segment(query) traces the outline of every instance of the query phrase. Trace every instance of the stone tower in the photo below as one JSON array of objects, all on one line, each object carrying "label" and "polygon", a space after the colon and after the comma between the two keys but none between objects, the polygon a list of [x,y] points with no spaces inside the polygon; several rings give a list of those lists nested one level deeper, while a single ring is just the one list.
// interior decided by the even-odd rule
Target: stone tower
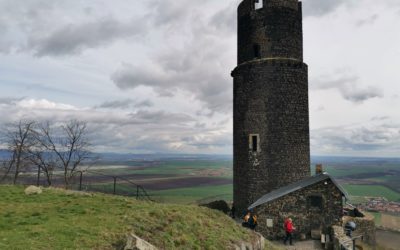
[{"label": "stone tower", "polygon": [[243,0],[238,7],[238,65],[232,73],[234,80],[234,203],[239,214],[260,197],[272,191],[310,175],[309,109],[308,104],[308,67],[303,61],[302,6],[298,0]]}]

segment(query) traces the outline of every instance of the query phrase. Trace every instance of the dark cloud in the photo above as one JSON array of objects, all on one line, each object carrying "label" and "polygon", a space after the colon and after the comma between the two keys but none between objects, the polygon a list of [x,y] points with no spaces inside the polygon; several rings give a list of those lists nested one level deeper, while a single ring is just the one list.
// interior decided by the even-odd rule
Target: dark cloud
[{"label": "dark cloud", "polygon": [[[160,22],[168,24],[161,32],[167,37],[172,37],[170,28],[176,24],[179,25],[179,31],[186,32],[181,47],[174,44],[165,44],[163,50],[155,51],[149,56],[150,62],[137,64],[125,63],[116,71],[112,74],[111,79],[121,90],[134,89],[140,86],[150,87],[160,95],[173,97],[178,90],[186,92],[205,104],[203,112],[211,114],[215,112],[230,112],[232,108],[232,80],[228,72],[234,68],[235,57],[227,47],[235,48],[235,28],[236,4],[231,4],[222,8],[213,15],[202,15],[198,13],[206,12],[203,2],[193,2],[189,4],[185,1],[164,1],[157,0],[151,1],[151,5],[157,14],[152,22],[156,24]],[[220,32],[225,33],[222,37]],[[183,18],[186,22],[182,23]]]},{"label": "dark cloud", "polygon": [[370,99],[375,98],[381,98],[384,96],[382,90],[376,87],[370,86],[369,86],[365,88],[360,88],[356,86],[352,85],[345,85],[339,88],[339,89],[344,98],[349,101],[357,103],[361,103]]},{"label": "dark cloud", "polygon": [[154,105],[155,104],[151,101],[149,100],[145,100],[134,104],[134,107],[139,108],[149,107],[153,107]]},{"label": "dark cloud", "polygon": [[60,56],[80,53],[84,50],[90,48],[94,48],[106,45],[118,39],[142,35],[146,32],[146,23],[141,20],[136,20],[129,23],[124,23],[111,18],[105,18],[88,23],[72,24],[62,27],[46,36],[42,37],[35,37],[30,39],[27,50],[33,50],[37,56],[44,56],[48,55],[55,56]]},{"label": "dark cloud", "polygon": [[360,87],[358,83],[359,79],[357,76],[351,75],[350,76],[345,73],[339,71],[335,74],[339,76],[321,76],[316,79],[311,80],[311,88],[319,90],[324,89],[324,90],[333,89],[337,89],[340,93],[344,99],[356,103],[361,103],[370,99],[375,98],[381,98],[384,96],[382,90],[374,86]]},{"label": "dark cloud", "polygon": [[162,125],[171,124],[176,125],[184,123],[196,121],[191,116],[184,114],[178,114],[170,113],[163,111],[151,111],[141,110],[135,113],[129,115],[133,120],[134,123],[147,124],[164,124]]},{"label": "dark cloud", "polygon": [[[207,65],[204,61],[190,67],[190,63],[184,67],[178,69],[179,65],[161,64],[156,65],[141,65],[140,67],[129,65],[125,65],[112,75],[112,79],[119,88],[124,89],[133,89],[139,86],[147,86],[152,88],[161,95],[168,96],[173,96],[178,89],[189,92],[195,96],[199,100],[205,103],[210,110],[226,112],[230,110],[231,104],[231,81],[226,73],[217,68],[212,68],[212,65]],[[176,66],[175,70],[170,69]],[[170,55],[174,57],[177,55]]]},{"label": "dark cloud", "polygon": [[0,106],[1,104],[6,105],[14,105],[17,104],[15,103],[24,99],[24,97],[20,98],[8,97],[0,97]]},{"label": "dark cloud", "polygon": [[131,99],[125,99],[123,100],[109,101],[105,102],[98,106],[100,108],[118,109],[126,109],[130,107],[133,103],[134,101]]}]

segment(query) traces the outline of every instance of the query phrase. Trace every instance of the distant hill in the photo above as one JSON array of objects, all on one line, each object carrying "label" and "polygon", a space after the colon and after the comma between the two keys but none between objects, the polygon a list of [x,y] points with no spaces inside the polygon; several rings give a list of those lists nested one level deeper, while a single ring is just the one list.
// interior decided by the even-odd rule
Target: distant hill
[{"label": "distant hill", "polygon": [[[223,160],[233,160],[233,155],[224,155],[202,154],[171,154],[165,153],[143,154],[138,154],[110,153],[104,152],[106,153],[96,153],[95,155],[102,160],[109,161],[118,161],[141,160],[152,160],[150,161],[159,160]],[[400,158],[370,157],[362,157],[340,156],[311,156],[311,160],[312,164],[322,163],[326,164],[337,163],[361,163],[365,162],[370,163],[380,163],[395,162],[400,163]]]},{"label": "distant hill", "polygon": [[386,157],[363,157],[341,156],[311,156],[311,161],[313,165],[316,164],[320,163],[331,164],[335,163],[338,164],[344,163],[348,164],[373,163],[379,164],[392,163],[400,163],[400,158]]},{"label": "distant hill", "polygon": [[10,154],[10,153],[9,151],[0,149],[0,160],[4,160],[9,158]]},{"label": "distant hill", "polygon": [[139,160],[143,160],[143,161],[147,160],[151,161],[162,160],[175,160],[173,159],[180,160],[231,160],[233,159],[232,155],[218,155],[196,154],[167,154],[163,153],[145,154],[133,154],[111,153],[94,153],[98,158],[103,161],[122,161]]}]

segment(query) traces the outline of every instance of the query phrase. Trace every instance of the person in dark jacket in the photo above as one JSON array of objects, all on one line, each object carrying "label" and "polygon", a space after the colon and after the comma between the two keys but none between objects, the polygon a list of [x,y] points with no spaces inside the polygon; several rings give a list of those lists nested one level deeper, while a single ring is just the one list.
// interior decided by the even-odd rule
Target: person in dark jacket
[{"label": "person in dark jacket", "polygon": [[293,245],[292,241],[293,235],[292,235],[295,228],[293,225],[292,219],[290,218],[289,218],[285,221],[284,226],[286,234],[284,241],[285,246],[288,240],[289,240],[290,245]]},{"label": "person in dark jacket", "polygon": [[246,228],[250,227],[249,224],[249,223],[251,212],[247,210],[244,216],[243,215],[243,219],[242,226],[244,227],[248,227]]},{"label": "person in dark jacket", "polygon": [[236,209],[234,204],[232,204],[231,213],[231,218],[234,219],[235,219],[235,217]]},{"label": "person in dark jacket", "polygon": [[249,225],[250,229],[255,230],[257,225],[257,216],[256,214],[252,212],[250,215],[249,221]]}]

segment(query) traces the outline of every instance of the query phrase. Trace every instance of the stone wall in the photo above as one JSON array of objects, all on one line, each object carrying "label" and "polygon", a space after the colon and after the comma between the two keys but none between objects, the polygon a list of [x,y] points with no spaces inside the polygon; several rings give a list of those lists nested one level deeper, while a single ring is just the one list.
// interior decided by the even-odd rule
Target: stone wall
[{"label": "stone wall", "polygon": [[342,246],[346,248],[347,249],[353,249],[353,241],[351,241],[350,237],[347,236],[344,231],[342,226],[334,226],[332,227],[333,245],[333,249],[336,250],[342,250]]},{"label": "stone wall", "polygon": [[[341,191],[337,188],[331,180],[326,180],[294,192],[270,202],[257,207],[255,211],[258,215],[258,226],[257,231],[264,235],[268,239],[273,240],[283,238],[285,234],[283,225],[286,218],[291,217],[296,228],[295,237],[300,238],[301,233],[310,239],[311,230],[320,230],[321,233],[330,234],[330,228],[334,225],[341,225],[342,220],[343,200]],[[310,197],[322,197],[322,202],[320,207],[313,206]]]},{"label": "stone wall", "polygon": [[364,235],[364,239],[363,239],[367,244],[374,245],[376,244],[376,228],[373,216],[367,215],[366,216],[361,218],[357,217],[357,218],[347,216],[343,218],[343,222],[344,224],[348,222],[349,221],[354,221],[357,227],[356,230],[352,235],[355,236],[360,235]]},{"label": "stone wall", "polygon": [[[246,208],[262,196],[276,189],[310,176],[310,156],[308,98],[308,86],[307,65],[301,62],[289,59],[269,60],[260,60],[242,64],[233,72],[234,80],[234,202],[238,212],[241,213]],[[259,134],[259,152],[253,152],[249,147],[249,134]]]},{"label": "stone wall", "polygon": [[[301,4],[296,0],[268,0],[262,9],[255,10],[253,5],[246,3],[251,1],[244,1],[244,7],[239,7],[238,22],[238,64],[253,60],[256,57],[254,51],[254,45],[260,45],[260,54],[259,58],[290,58],[302,61],[303,59],[302,15]],[[249,10],[249,5],[251,9]]]}]

